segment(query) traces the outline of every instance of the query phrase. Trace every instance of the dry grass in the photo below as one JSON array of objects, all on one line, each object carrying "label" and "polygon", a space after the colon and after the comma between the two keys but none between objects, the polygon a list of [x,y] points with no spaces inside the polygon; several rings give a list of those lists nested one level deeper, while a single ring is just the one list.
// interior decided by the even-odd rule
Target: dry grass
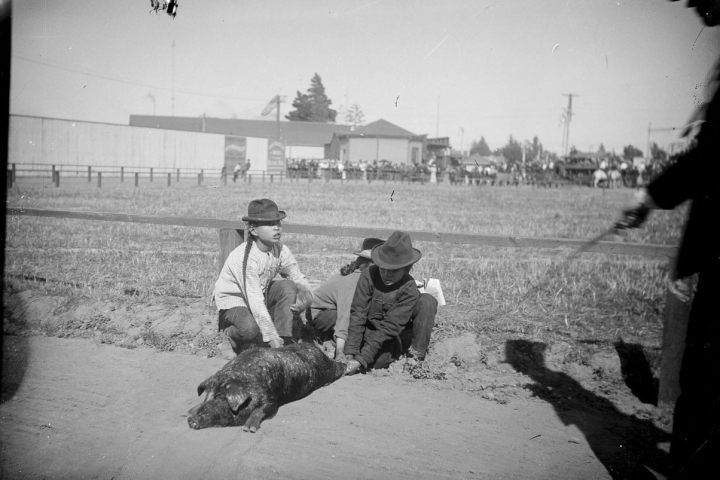
[{"label": "dry grass", "polygon": [[[198,187],[189,182],[166,187],[158,184],[136,189],[130,183],[104,182],[102,189],[79,180],[55,189],[47,185],[31,186],[22,182],[8,193],[8,205],[16,206],[226,219],[240,219],[252,198],[272,197],[293,223],[374,227],[515,236],[588,239],[606,230],[632,195],[630,190],[601,191],[584,188],[542,189],[503,187],[461,187],[375,183],[371,185],[334,183],[208,184]],[[462,246],[418,241],[423,257],[412,273],[419,278],[441,278],[448,305],[440,310],[436,335],[467,329],[487,334],[508,333],[536,336],[559,334],[585,339],[608,340],[620,336],[657,342],[664,300],[667,260],[585,254],[570,263],[564,261],[571,252]],[[7,217],[5,280],[56,295],[71,296],[81,294],[109,298],[135,292],[145,296],[209,297],[217,274],[217,233],[211,229],[189,228],[28,217]],[[318,282],[337,272],[340,266],[349,261],[360,239],[287,234],[284,239],[309,277]],[[638,243],[676,244],[681,236],[683,211],[654,213],[644,228],[610,240]]]}]

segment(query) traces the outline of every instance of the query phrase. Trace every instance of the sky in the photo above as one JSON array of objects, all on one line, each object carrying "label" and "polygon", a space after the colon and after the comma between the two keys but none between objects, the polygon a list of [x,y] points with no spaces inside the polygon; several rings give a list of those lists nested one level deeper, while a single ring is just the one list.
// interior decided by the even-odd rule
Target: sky
[{"label": "sky", "polygon": [[645,151],[648,139],[664,147],[677,138],[677,131],[665,130],[685,125],[696,107],[706,99],[709,73],[720,52],[720,27],[706,29],[696,14],[683,3],[664,0],[314,0],[180,0],[176,18],[150,12],[150,0],[22,0],[13,2],[10,114],[15,114],[128,125],[131,114],[217,117],[274,120],[275,113],[263,118],[260,113],[274,94],[285,96],[280,115],[286,116],[298,91],[305,94],[315,73],[319,74],[334,109],[359,104],[368,123],[382,118],[416,134],[450,138],[453,148],[466,150],[482,136],[493,150],[507,144],[510,136],[519,141],[538,139],[547,150],[562,153],[563,135],[561,116],[573,94],[569,145],[583,151],[596,151],[600,145],[621,154],[623,147],[631,144]]}]

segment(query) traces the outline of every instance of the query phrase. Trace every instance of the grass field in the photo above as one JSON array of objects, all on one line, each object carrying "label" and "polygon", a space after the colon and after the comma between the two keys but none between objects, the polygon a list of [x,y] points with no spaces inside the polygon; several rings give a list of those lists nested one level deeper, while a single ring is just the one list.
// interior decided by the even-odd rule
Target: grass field
[{"label": "grass field", "polygon": [[[433,185],[329,183],[243,183],[223,185],[218,180],[208,181],[200,187],[189,181],[167,187],[162,181],[134,188],[132,182],[103,179],[103,189],[80,179],[64,181],[61,187],[22,180],[7,192],[7,206],[239,220],[252,198],[271,197],[287,214],[290,223],[383,228],[549,238],[590,239],[609,228],[632,195],[631,189],[597,190],[580,187],[549,189]],[[440,278],[448,304],[439,311],[435,336],[466,329],[483,334],[507,333],[535,336],[562,335],[595,341],[613,340],[619,336],[643,343],[658,344],[669,264],[667,259],[584,253],[571,262],[564,262],[572,251],[475,247],[416,241],[424,256],[411,273],[417,278]],[[108,298],[123,296],[129,288],[147,297],[168,296],[210,298],[218,270],[218,234],[212,229],[172,227],[17,216],[7,216],[6,225],[5,278],[18,286],[73,298],[81,295]],[[304,273],[317,283],[329,277],[350,260],[361,240],[355,238],[286,234],[283,239],[296,256]],[[682,208],[672,212],[654,212],[644,227],[606,240],[637,243],[678,244],[685,212]]]}]

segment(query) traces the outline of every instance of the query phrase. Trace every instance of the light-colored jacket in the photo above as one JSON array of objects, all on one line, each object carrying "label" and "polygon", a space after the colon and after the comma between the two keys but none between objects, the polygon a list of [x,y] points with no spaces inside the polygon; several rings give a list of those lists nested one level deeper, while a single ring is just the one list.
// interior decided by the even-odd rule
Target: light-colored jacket
[{"label": "light-colored jacket", "polygon": [[271,282],[278,274],[310,289],[309,283],[305,277],[300,271],[297,262],[287,246],[281,243],[276,243],[269,252],[262,252],[254,241],[248,257],[248,263],[246,273],[246,290],[243,289],[243,268],[246,243],[242,244],[231,252],[225,262],[215,286],[213,294],[218,311],[237,307],[248,306],[243,299],[247,299],[251,312],[262,334],[264,343],[280,338],[267,309],[265,299],[268,288]]}]

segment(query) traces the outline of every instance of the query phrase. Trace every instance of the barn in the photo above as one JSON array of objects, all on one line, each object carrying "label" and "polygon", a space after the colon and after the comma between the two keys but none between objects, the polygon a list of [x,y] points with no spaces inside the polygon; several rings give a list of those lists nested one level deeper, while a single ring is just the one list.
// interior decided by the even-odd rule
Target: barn
[{"label": "barn", "polygon": [[369,162],[386,160],[395,165],[414,165],[423,163],[423,153],[426,135],[417,135],[387,121],[382,119],[348,131],[338,131],[334,133],[329,148],[329,158],[357,165],[360,161]]},{"label": "barn", "polygon": [[[225,163],[230,171],[239,162],[244,164],[247,157],[251,159],[253,170],[258,169],[265,171],[285,171],[285,159],[322,159],[329,158],[328,148],[335,133],[349,131],[351,126],[314,122],[300,122],[214,118],[208,117],[187,117],[130,115],[130,126],[208,133],[225,135],[226,150]],[[277,158],[266,152],[253,153],[248,148],[248,139],[266,139],[270,150],[275,146],[284,146],[284,158]],[[264,160],[267,156],[267,166],[264,165]],[[279,137],[281,144],[275,143]]]}]

